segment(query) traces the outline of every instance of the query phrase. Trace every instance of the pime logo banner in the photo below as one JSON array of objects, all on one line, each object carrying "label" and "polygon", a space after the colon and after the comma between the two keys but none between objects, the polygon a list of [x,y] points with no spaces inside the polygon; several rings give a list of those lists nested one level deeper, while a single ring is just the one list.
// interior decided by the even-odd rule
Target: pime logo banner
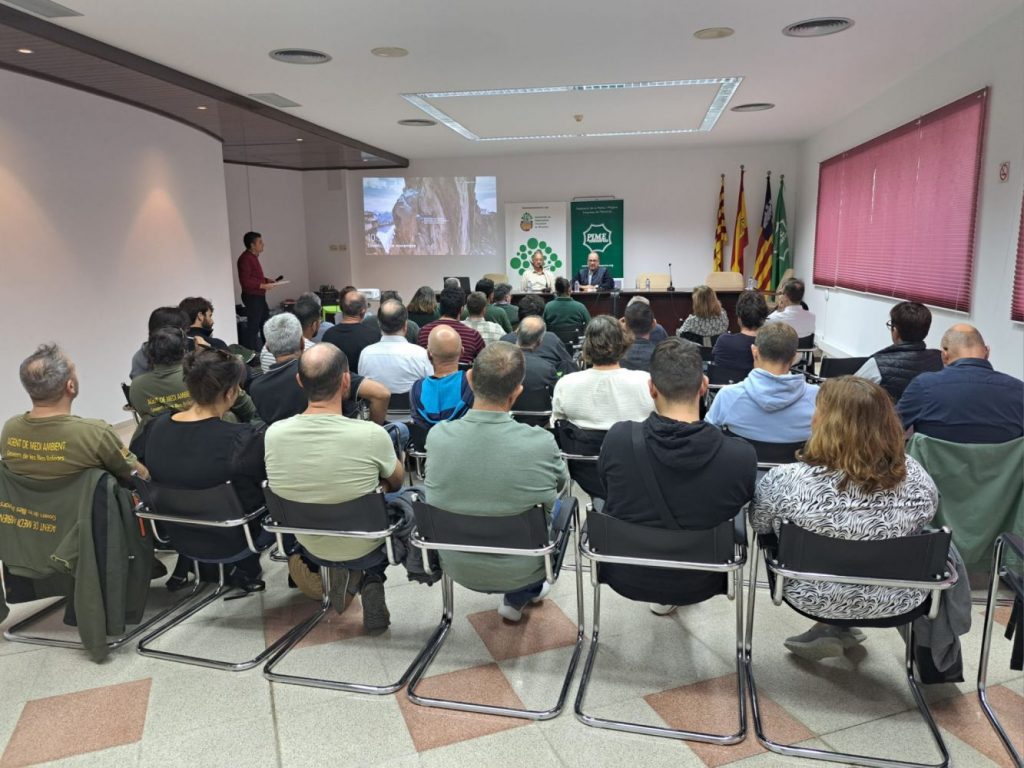
[{"label": "pime logo banner", "polygon": [[610,275],[619,278],[623,277],[623,219],[624,201],[620,200],[577,201],[571,203],[571,273],[574,277],[581,268],[586,265],[588,253],[593,252],[600,254],[600,263],[608,268]]}]

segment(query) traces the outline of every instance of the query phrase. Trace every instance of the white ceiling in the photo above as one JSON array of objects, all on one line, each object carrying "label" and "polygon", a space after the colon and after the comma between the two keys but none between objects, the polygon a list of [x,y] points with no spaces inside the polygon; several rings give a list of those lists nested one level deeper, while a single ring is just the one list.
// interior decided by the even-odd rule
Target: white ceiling
[{"label": "white ceiling", "polygon": [[[289,111],[312,122],[412,159],[512,153],[794,141],[812,135],[1023,4],[1024,0],[662,0],[519,0],[513,3],[476,0],[64,0],[84,16],[57,20],[61,25],[240,93],[276,92],[303,105]],[[730,105],[759,101],[775,102],[775,110],[746,114],[725,112],[711,133],[532,141],[473,142],[440,125],[429,129],[399,127],[397,120],[426,116],[400,96],[407,93],[726,77],[744,77]],[[668,101],[676,89],[655,89],[664,93],[546,99],[539,97],[493,97],[444,105],[480,135],[539,134],[579,131],[572,114],[583,112],[586,130],[674,127],[706,109],[698,88],[677,102]],[[781,36],[781,27],[798,20],[827,15],[850,16],[856,24],[847,32],[814,40]],[[295,66],[273,62],[266,53],[280,47],[312,47],[334,56],[326,66]],[[724,40],[698,41],[691,33],[709,26],[732,26],[737,34]],[[408,58],[382,59],[369,54],[376,46],[402,46],[410,51]]]}]

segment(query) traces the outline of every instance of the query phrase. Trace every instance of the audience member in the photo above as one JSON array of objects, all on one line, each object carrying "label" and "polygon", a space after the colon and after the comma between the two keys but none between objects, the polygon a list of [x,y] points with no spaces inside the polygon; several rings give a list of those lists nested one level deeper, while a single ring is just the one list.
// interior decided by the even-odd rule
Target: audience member
[{"label": "audience member", "polygon": [[811,335],[815,330],[815,315],[807,309],[803,302],[805,290],[805,285],[803,281],[795,278],[790,278],[776,291],[776,309],[767,317],[767,322],[785,322],[794,328],[801,339]]},{"label": "audience member", "polygon": [[75,365],[56,344],[43,344],[19,365],[20,380],[32,403],[31,411],[7,419],[0,435],[0,458],[11,473],[32,479],[45,480],[67,477],[92,468],[104,469],[126,486],[133,470],[148,479],[148,471],[123,444],[112,427],[102,420],[82,418],[71,413],[72,403],[81,391]]},{"label": "audience member", "polygon": [[941,371],[921,373],[910,382],[897,403],[897,409],[904,427],[928,436],[951,442],[977,444],[1007,442],[1024,436],[1024,381],[994,370],[989,360],[990,351],[978,330],[969,324],[955,324],[943,335],[941,345],[942,362],[946,365]]},{"label": "audience member", "polygon": [[[523,383],[524,394],[532,401],[536,394],[546,389],[551,393],[558,378],[558,374],[554,366],[548,361],[541,357],[537,353],[546,329],[544,322],[539,316],[529,316],[520,322],[517,331],[517,346],[523,351],[525,370]],[[550,393],[547,400],[550,406]]]},{"label": "audience member", "polygon": [[[246,377],[245,367],[239,358],[222,350],[200,350],[188,356],[184,364],[184,381],[190,397],[190,407],[180,411],[166,412],[150,421],[131,447],[146,465],[154,482],[169,486],[200,490],[230,482],[246,514],[265,505],[261,485],[266,476],[264,465],[264,425],[230,423],[223,420],[237,400]],[[253,554],[232,564],[228,573],[229,583],[247,590],[262,589],[260,557]],[[210,540],[222,542],[224,553],[244,550],[246,544],[238,531],[210,528],[204,533]],[[191,561],[181,557],[166,587],[173,592],[187,584]],[[257,521],[249,525],[256,538],[268,539]]]},{"label": "audience member", "polygon": [[[180,411],[189,408],[193,404],[184,379],[183,362],[186,352],[186,334],[178,328],[165,327],[154,332],[147,344],[147,352],[151,365],[151,370],[133,379],[129,391],[129,401],[141,420],[132,439],[139,435],[149,420],[166,411]],[[249,422],[258,416],[250,395],[241,390],[231,408],[232,417],[242,422]]]},{"label": "audience member", "polygon": [[[757,533],[777,535],[781,521],[788,520],[812,532],[845,539],[869,540],[884,539],[915,534],[934,517],[939,499],[935,484],[917,461],[905,455],[903,432],[890,398],[879,385],[858,377],[845,376],[825,381],[820,390],[810,438],[804,450],[798,453],[799,462],[773,468],[758,483],[749,522]],[[786,600],[800,611],[818,618],[839,620],[878,619],[904,614],[920,606],[928,592],[912,589],[789,580],[785,584]],[[808,632],[787,639],[784,644],[793,653],[812,660],[841,655],[845,649],[864,641],[864,634],[857,629],[816,623]]]},{"label": "audience member", "polygon": [[407,394],[415,382],[430,375],[432,370],[426,350],[416,344],[410,344],[407,338],[407,308],[399,301],[391,299],[382,302],[378,316],[382,336],[380,341],[365,348],[360,358],[359,374],[379,382],[388,388],[392,394]]},{"label": "audience member", "polygon": [[213,305],[209,300],[201,297],[189,297],[181,301],[178,308],[185,313],[190,325],[186,332],[188,336],[201,345],[205,342],[206,345],[217,349],[228,350],[228,344],[212,335],[214,325],[213,316]]},{"label": "audience member", "polygon": [[418,324],[420,328],[440,318],[437,300],[433,289],[428,286],[421,286],[414,294],[412,299],[407,306],[410,320]]},{"label": "audience member", "polygon": [[[652,343],[656,345],[668,338],[668,334],[665,328],[655,319],[655,323],[649,337]],[[632,305],[640,303],[650,306],[650,302],[648,298],[644,296],[638,295],[632,297],[627,304],[627,309]]]},{"label": "audience member", "polygon": [[545,259],[544,252],[539,249],[533,253],[531,260],[531,267],[522,275],[521,284],[521,290],[525,292],[536,292],[540,291],[549,292],[553,289],[555,279],[553,273],[545,269],[544,265]]},{"label": "audience member", "polygon": [[930,329],[932,317],[927,307],[917,302],[900,302],[890,309],[890,321],[886,323],[890,331],[893,344],[873,354],[854,375],[878,383],[887,391],[894,402],[898,401],[909,383],[922,372],[941,371],[943,365],[941,351],[926,348],[925,339]]},{"label": "audience member", "polygon": [[[400,490],[404,476],[402,462],[396,459],[391,439],[386,431],[374,423],[344,417],[341,412],[350,384],[348,362],[343,352],[329,343],[321,343],[302,355],[298,369],[299,380],[309,402],[305,412],[271,425],[266,434],[266,466],[269,487],[279,496],[290,501],[321,504],[342,503],[373,493],[380,484],[390,491]],[[362,602],[364,627],[369,631],[381,631],[390,624],[390,614],[385,601],[384,585],[387,562],[382,540],[299,535],[297,540],[313,557],[333,563],[331,605],[340,613],[345,607],[344,585],[358,583]]]},{"label": "audience member", "polygon": [[410,390],[410,408],[414,422],[428,428],[437,423],[461,418],[473,404],[473,395],[465,372],[458,368],[463,343],[456,330],[450,326],[442,324],[430,330],[426,351],[433,368],[433,374],[415,382]]},{"label": "audience member", "polygon": [[[558,336],[550,331],[546,331],[537,350],[536,354],[552,364],[560,375],[577,371],[577,366],[573,362],[564,344]],[[518,309],[519,322],[528,317],[533,316],[542,317],[545,306],[544,298],[529,294],[521,297]],[[517,343],[517,334],[511,333],[502,337],[502,342]]]},{"label": "audience member", "polygon": [[318,329],[315,334],[310,340],[315,343],[321,342],[326,331],[333,327],[334,323],[327,320],[324,316],[322,299],[317,293],[310,291],[301,293],[296,303],[304,299],[308,299],[314,302],[318,310],[320,320]]},{"label": "audience member", "polygon": [[587,258],[586,266],[580,268],[576,276],[576,281],[582,291],[613,291],[615,286],[614,280],[606,268],[600,265],[600,255],[594,252],[589,252]]},{"label": "audience member", "polygon": [[[406,332],[405,337],[410,344],[417,344],[418,334],[421,327],[414,321],[406,319]],[[404,306],[406,306],[400,294],[394,290],[383,290],[380,295],[380,306],[383,307],[384,303],[391,300],[396,301]]]},{"label": "audience member", "polygon": [[519,321],[519,307],[511,303],[510,297],[512,290],[512,286],[508,283],[500,283],[495,286],[494,293],[493,306],[504,312],[510,324],[510,330],[516,326]]},{"label": "audience member", "polygon": [[[320,305],[309,298],[306,294],[295,302],[291,313],[281,313],[285,314],[293,314],[300,323],[302,339],[302,350],[308,349],[316,343],[315,339],[319,333],[319,328],[321,324],[321,312]],[[268,341],[265,341],[259,360],[261,369],[265,374],[275,363],[277,355],[273,351]],[[267,332],[266,326],[264,326],[264,339],[266,340]]]},{"label": "audience member", "polygon": [[633,342],[623,356],[620,362],[621,367],[626,369],[644,371],[650,371],[650,361],[656,345],[650,338],[655,324],[654,316],[649,304],[638,302],[627,307],[622,321],[633,337]]},{"label": "audience member", "polygon": [[545,324],[549,327],[581,327],[590,322],[591,317],[589,312],[585,306],[570,295],[570,283],[565,277],[557,277],[554,282],[556,296],[544,308],[543,317]]},{"label": "audience member", "polygon": [[[179,307],[160,307],[152,311],[149,317],[148,324],[147,340],[156,331],[164,327],[179,328],[186,334],[189,327],[188,317]],[[151,370],[151,365],[147,352],[147,341],[141,345],[132,358],[129,378],[132,379]],[[188,337],[186,342],[188,352],[195,348],[194,338]]]},{"label": "audience member", "polygon": [[722,334],[715,343],[712,353],[712,363],[716,366],[739,372],[749,372],[753,366],[753,359],[751,351],[758,330],[765,322],[768,313],[765,299],[760,293],[753,291],[744,291],[737,300],[736,311],[741,332]]},{"label": "audience member", "polygon": [[[699,419],[699,401],[708,386],[700,353],[696,346],[675,338],[657,345],[651,360],[650,393],[657,410],[641,422],[621,422],[612,426],[603,443],[597,468],[606,501],[602,512],[625,521],[650,527],[692,530],[709,529],[735,516],[753,496],[757,461],[753,448],[743,440],[727,436]],[[678,605],[698,602],[725,590],[724,575],[693,572],[669,572],[659,569],[601,565],[602,571],[615,591],[631,599],[657,599],[650,609],[664,616]]]},{"label": "audience member", "polygon": [[684,321],[682,325],[677,331],[678,336],[688,333],[703,337],[715,337],[727,332],[729,327],[729,321],[726,311],[722,306],[714,290],[706,285],[700,285],[695,288],[692,295],[693,311]]},{"label": "audience member", "polygon": [[418,339],[418,344],[423,347],[427,347],[427,341],[432,330],[440,325],[446,325],[454,329],[461,339],[462,347],[460,362],[470,364],[485,346],[482,336],[475,330],[459,320],[465,301],[465,294],[461,287],[447,287],[443,290],[439,299],[440,318],[424,325],[421,329]]},{"label": "audience member", "polygon": [[[551,433],[513,421],[508,411],[523,389],[524,359],[522,352],[511,344],[498,342],[487,347],[478,357],[469,376],[475,397],[473,407],[461,420],[440,424],[431,430],[427,439],[426,479],[427,495],[432,505],[454,513],[478,516],[513,516],[539,503],[557,515],[556,498],[568,486],[568,471]],[[549,587],[544,580],[545,571],[542,557],[512,557],[444,552],[440,553],[443,570],[462,586],[484,592],[506,591],[497,612],[507,621],[520,621],[525,605],[542,600]],[[487,456],[487,482],[480,482],[480,457]]]},{"label": "audience member", "polygon": [[367,300],[363,294],[355,290],[351,290],[343,294],[341,302],[342,316],[341,321],[323,335],[324,341],[333,344],[344,353],[348,362],[353,370],[358,370],[359,360],[362,350],[380,340],[381,336],[380,328],[374,324],[362,323],[367,310]]},{"label": "audience member", "polygon": [[507,333],[512,331],[512,325],[508,314],[501,308],[494,304],[495,285],[494,281],[489,278],[482,278],[475,284],[475,291],[484,294],[486,299],[486,306],[483,314],[485,319],[491,322],[498,324],[502,329],[502,333]]},{"label": "audience member", "polygon": [[797,356],[798,338],[796,331],[785,322],[765,324],[758,332],[751,350],[755,367],[743,381],[723,387],[717,394],[706,416],[707,421],[744,438],[771,443],[794,443],[806,441],[811,432],[811,424],[819,387],[808,383],[803,375],[789,372]]},{"label": "audience member", "polygon": [[644,421],[655,408],[649,390],[650,375],[646,372],[621,369],[619,362],[627,347],[625,332],[612,316],[602,315],[593,319],[587,328],[582,350],[583,358],[593,366],[586,370],[566,375],[559,379],[555,387],[552,404],[552,424],[559,419],[566,419],[584,429],[607,430],[618,421]]},{"label": "audience member", "polygon": [[[502,336],[506,332],[500,324],[487,320],[484,315],[487,305],[486,295],[481,292],[473,292],[467,297],[466,308],[466,318],[461,321],[480,334],[484,341],[485,345],[500,340]],[[505,313],[501,312],[502,317]]]}]

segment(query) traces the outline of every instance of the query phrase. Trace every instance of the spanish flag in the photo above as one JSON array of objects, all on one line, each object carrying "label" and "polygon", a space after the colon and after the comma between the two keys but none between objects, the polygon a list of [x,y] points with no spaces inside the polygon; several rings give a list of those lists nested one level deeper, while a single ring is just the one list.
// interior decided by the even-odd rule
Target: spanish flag
[{"label": "spanish flag", "polygon": [[753,277],[756,289],[760,291],[766,292],[771,290],[773,243],[773,221],[770,174],[769,170],[767,177],[764,203]]},{"label": "spanish flag", "polygon": [[727,241],[724,188],[724,184],[725,174],[721,174],[721,179],[715,236],[714,254],[713,263],[713,271],[724,271],[724,251]]},{"label": "spanish flag", "polygon": [[741,165],[741,178],[739,190],[739,197],[734,234],[731,264],[731,271],[743,274],[744,270],[744,254],[749,241],[748,236],[747,218],[744,193],[744,166]]}]

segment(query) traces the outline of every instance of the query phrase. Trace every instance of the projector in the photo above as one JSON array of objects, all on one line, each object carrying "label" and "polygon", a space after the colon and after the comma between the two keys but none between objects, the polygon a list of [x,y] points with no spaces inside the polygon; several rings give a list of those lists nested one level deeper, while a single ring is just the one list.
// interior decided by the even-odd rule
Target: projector
[{"label": "projector", "polygon": [[381,290],[377,288],[357,288],[356,290],[363,294],[367,300],[376,301],[380,301]]}]

